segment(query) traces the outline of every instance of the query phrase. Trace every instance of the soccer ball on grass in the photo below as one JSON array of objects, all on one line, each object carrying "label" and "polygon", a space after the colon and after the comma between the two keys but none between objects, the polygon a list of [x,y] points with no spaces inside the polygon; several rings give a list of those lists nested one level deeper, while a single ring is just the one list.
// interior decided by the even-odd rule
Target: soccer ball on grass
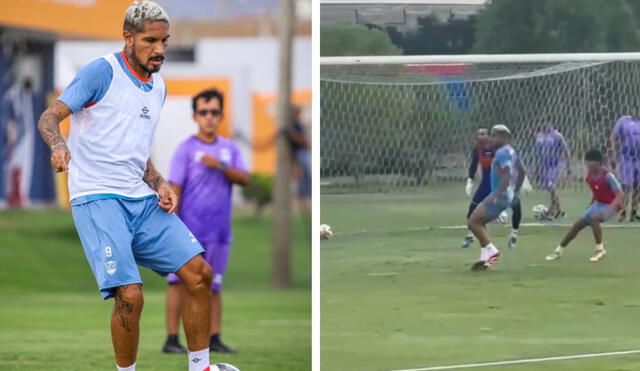
[{"label": "soccer ball on grass", "polygon": [[320,229],[320,236],[321,240],[327,240],[332,238],[333,234],[333,233],[330,226],[326,224],[321,224]]},{"label": "soccer ball on grass", "polygon": [[532,210],[534,219],[539,220],[543,220],[547,218],[548,216],[548,209],[545,205],[539,204],[540,205],[535,205]]}]

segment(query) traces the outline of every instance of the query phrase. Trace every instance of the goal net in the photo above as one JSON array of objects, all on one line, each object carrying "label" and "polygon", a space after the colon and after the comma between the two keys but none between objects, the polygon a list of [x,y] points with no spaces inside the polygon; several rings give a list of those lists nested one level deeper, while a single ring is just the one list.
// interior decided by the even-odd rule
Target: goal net
[{"label": "goal net", "polygon": [[597,148],[608,154],[609,136],[617,119],[625,115],[640,115],[640,53],[472,56],[450,57],[360,57],[323,58],[321,62],[321,165],[322,193],[411,191],[432,184],[458,182],[466,180],[471,148],[478,128],[489,128],[496,124],[506,124],[514,134],[513,144],[519,153],[535,187],[535,175],[541,165],[535,143],[537,134],[546,120],[564,136],[569,147],[571,175],[564,180],[562,187],[585,187],[579,183],[584,175],[583,155],[588,149]]}]

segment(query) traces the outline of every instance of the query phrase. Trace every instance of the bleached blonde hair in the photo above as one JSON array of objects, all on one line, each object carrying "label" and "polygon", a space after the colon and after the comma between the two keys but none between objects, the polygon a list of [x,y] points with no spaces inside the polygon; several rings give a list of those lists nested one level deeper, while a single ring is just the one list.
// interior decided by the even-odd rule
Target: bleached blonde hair
[{"label": "bleached blonde hair", "polygon": [[134,34],[143,31],[145,23],[150,22],[162,21],[168,23],[169,23],[169,17],[165,10],[158,4],[152,1],[146,0],[134,1],[126,10],[123,29]]}]

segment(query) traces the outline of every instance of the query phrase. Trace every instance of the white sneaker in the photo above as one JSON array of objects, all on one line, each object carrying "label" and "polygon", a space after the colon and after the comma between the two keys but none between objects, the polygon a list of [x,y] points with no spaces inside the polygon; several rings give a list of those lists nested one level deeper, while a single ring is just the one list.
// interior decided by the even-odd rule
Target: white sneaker
[{"label": "white sneaker", "polygon": [[559,246],[554,250],[554,252],[553,253],[549,255],[545,258],[547,261],[551,261],[556,260],[562,257],[563,252],[563,248]]},{"label": "white sneaker", "polygon": [[597,262],[601,259],[606,255],[606,250],[604,249],[597,249],[594,254],[590,259],[591,262]]},{"label": "white sneaker", "polygon": [[492,264],[496,262],[500,259],[501,255],[501,253],[499,249],[495,248],[492,248],[488,249],[487,254],[485,258],[485,260],[488,264]]}]

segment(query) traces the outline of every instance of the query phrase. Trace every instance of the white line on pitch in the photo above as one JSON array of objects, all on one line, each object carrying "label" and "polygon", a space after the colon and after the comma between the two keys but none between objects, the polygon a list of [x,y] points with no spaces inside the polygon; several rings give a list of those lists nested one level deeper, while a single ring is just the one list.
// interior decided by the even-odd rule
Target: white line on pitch
[{"label": "white line on pitch", "polygon": [[[335,232],[334,235],[339,236],[365,234],[374,232],[378,233],[401,232],[429,231],[438,230],[466,230],[468,225],[449,225],[447,226],[437,226],[415,227],[400,228],[396,229],[366,230],[358,230],[342,232]],[[573,224],[548,223],[521,223],[521,227],[534,227],[557,228],[557,227],[564,228],[571,227]],[[633,229],[640,228],[640,224],[605,224],[601,227],[608,229]],[[511,223],[506,223],[504,227],[510,227]],[[495,224],[493,225],[499,227],[501,224]]]},{"label": "white line on pitch", "polygon": [[392,370],[390,371],[425,371],[448,370],[471,368],[477,368],[491,366],[497,366],[519,364],[533,363],[555,361],[579,359],[600,357],[622,355],[635,354],[640,353],[640,350],[629,350],[625,351],[621,351],[601,353],[586,354],[576,355],[560,356],[541,358],[524,359],[508,361],[490,362],[470,364],[466,364],[420,368]]}]

